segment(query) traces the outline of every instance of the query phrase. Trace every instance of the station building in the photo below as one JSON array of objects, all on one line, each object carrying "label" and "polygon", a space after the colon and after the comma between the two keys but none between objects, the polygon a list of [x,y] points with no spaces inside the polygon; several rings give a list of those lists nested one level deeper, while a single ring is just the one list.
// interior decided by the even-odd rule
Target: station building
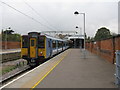
[{"label": "station building", "polygon": [[72,43],[71,47],[74,48],[84,48],[84,35],[75,35],[68,37],[69,38],[67,39],[72,41]]}]

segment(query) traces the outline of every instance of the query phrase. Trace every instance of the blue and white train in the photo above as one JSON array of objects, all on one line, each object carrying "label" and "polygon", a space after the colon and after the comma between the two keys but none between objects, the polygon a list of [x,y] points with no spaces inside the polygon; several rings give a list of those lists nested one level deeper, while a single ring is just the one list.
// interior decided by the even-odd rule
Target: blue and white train
[{"label": "blue and white train", "polygon": [[47,35],[41,35],[40,33],[36,32],[32,32],[28,33],[28,35],[23,35],[21,41],[21,56],[22,58],[27,60],[29,65],[32,66],[34,66],[40,64],[42,61],[43,63],[45,59],[52,57],[52,56],[61,52],[69,48],[69,40],[64,40],[51,37]]}]

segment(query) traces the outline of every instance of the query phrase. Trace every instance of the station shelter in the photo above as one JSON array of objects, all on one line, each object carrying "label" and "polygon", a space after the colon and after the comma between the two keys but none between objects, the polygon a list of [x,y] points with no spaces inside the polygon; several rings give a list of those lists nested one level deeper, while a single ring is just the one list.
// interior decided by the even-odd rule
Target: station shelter
[{"label": "station shelter", "polygon": [[71,47],[74,48],[84,48],[84,35],[74,35],[67,38],[72,41],[72,43]]}]

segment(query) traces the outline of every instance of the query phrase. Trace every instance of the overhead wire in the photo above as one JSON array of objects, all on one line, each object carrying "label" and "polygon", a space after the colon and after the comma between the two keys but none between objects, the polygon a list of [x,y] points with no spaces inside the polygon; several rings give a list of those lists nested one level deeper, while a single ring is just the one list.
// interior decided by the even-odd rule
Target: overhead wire
[{"label": "overhead wire", "polygon": [[44,26],[49,29],[53,29],[49,27],[48,26],[43,24],[34,18],[18,10],[12,6],[2,1],[0,1],[2,4],[6,5],[11,8],[25,16],[38,23]]},{"label": "overhead wire", "polygon": [[23,0],[24,3],[30,8],[40,17],[45,20],[46,23],[56,30],[59,30],[56,28],[51,24],[39,13],[29,4],[28,5],[27,1]]}]

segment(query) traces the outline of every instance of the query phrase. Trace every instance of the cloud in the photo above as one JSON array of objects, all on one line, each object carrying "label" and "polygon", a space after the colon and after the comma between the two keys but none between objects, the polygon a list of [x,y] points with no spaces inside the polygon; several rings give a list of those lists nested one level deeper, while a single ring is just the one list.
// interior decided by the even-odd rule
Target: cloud
[{"label": "cloud", "polygon": [[[73,14],[76,10],[80,12],[85,12],[86,14],[86,32],[89,36],[93,36],[95,34],[96,30],[103,26],[105,26],[107,27],[114,32],[118,31],[117,30],[117,22],[116,22],[118,18],[117,13],[118,9],[117,4],[117,2],[91,2],[88,0],[90,2],[80,2],[76,1],[72,2],[69,0],[71,2],[66,1],[65,2],[61,1],[57,2],[56,1],[50,2],[49,1],[47,2],[35,0],[27,0],[27,4],[28,3],[41,15],[38,15],[29,7],[22,1],[21,0],[15,1],[17,0],[13,0],[13,2],[11,2],[11,0],[6,1],[6,0],[4,1],[17,9],[30,16],[42,23],[43,25],[34,21],[10,8],[4,5],[3,7],[4,11],[3,11],[2,15],[4,15],[3,20],[3,29],[6,28],[10,26],[17,32],[22,33],[20,34],[25,34],[30,31],[36,31],[55,30],[75,30],[79,31],[79,29],[76,29],[75,26],[78,25],[83,29],[83,16],[81,15],[76,16]],[[46,25],[47,25],[47,27],[43,26]],[[112,1],[114,0],[110,0]],[[51,29],[52,28],[54,29]]]}]

